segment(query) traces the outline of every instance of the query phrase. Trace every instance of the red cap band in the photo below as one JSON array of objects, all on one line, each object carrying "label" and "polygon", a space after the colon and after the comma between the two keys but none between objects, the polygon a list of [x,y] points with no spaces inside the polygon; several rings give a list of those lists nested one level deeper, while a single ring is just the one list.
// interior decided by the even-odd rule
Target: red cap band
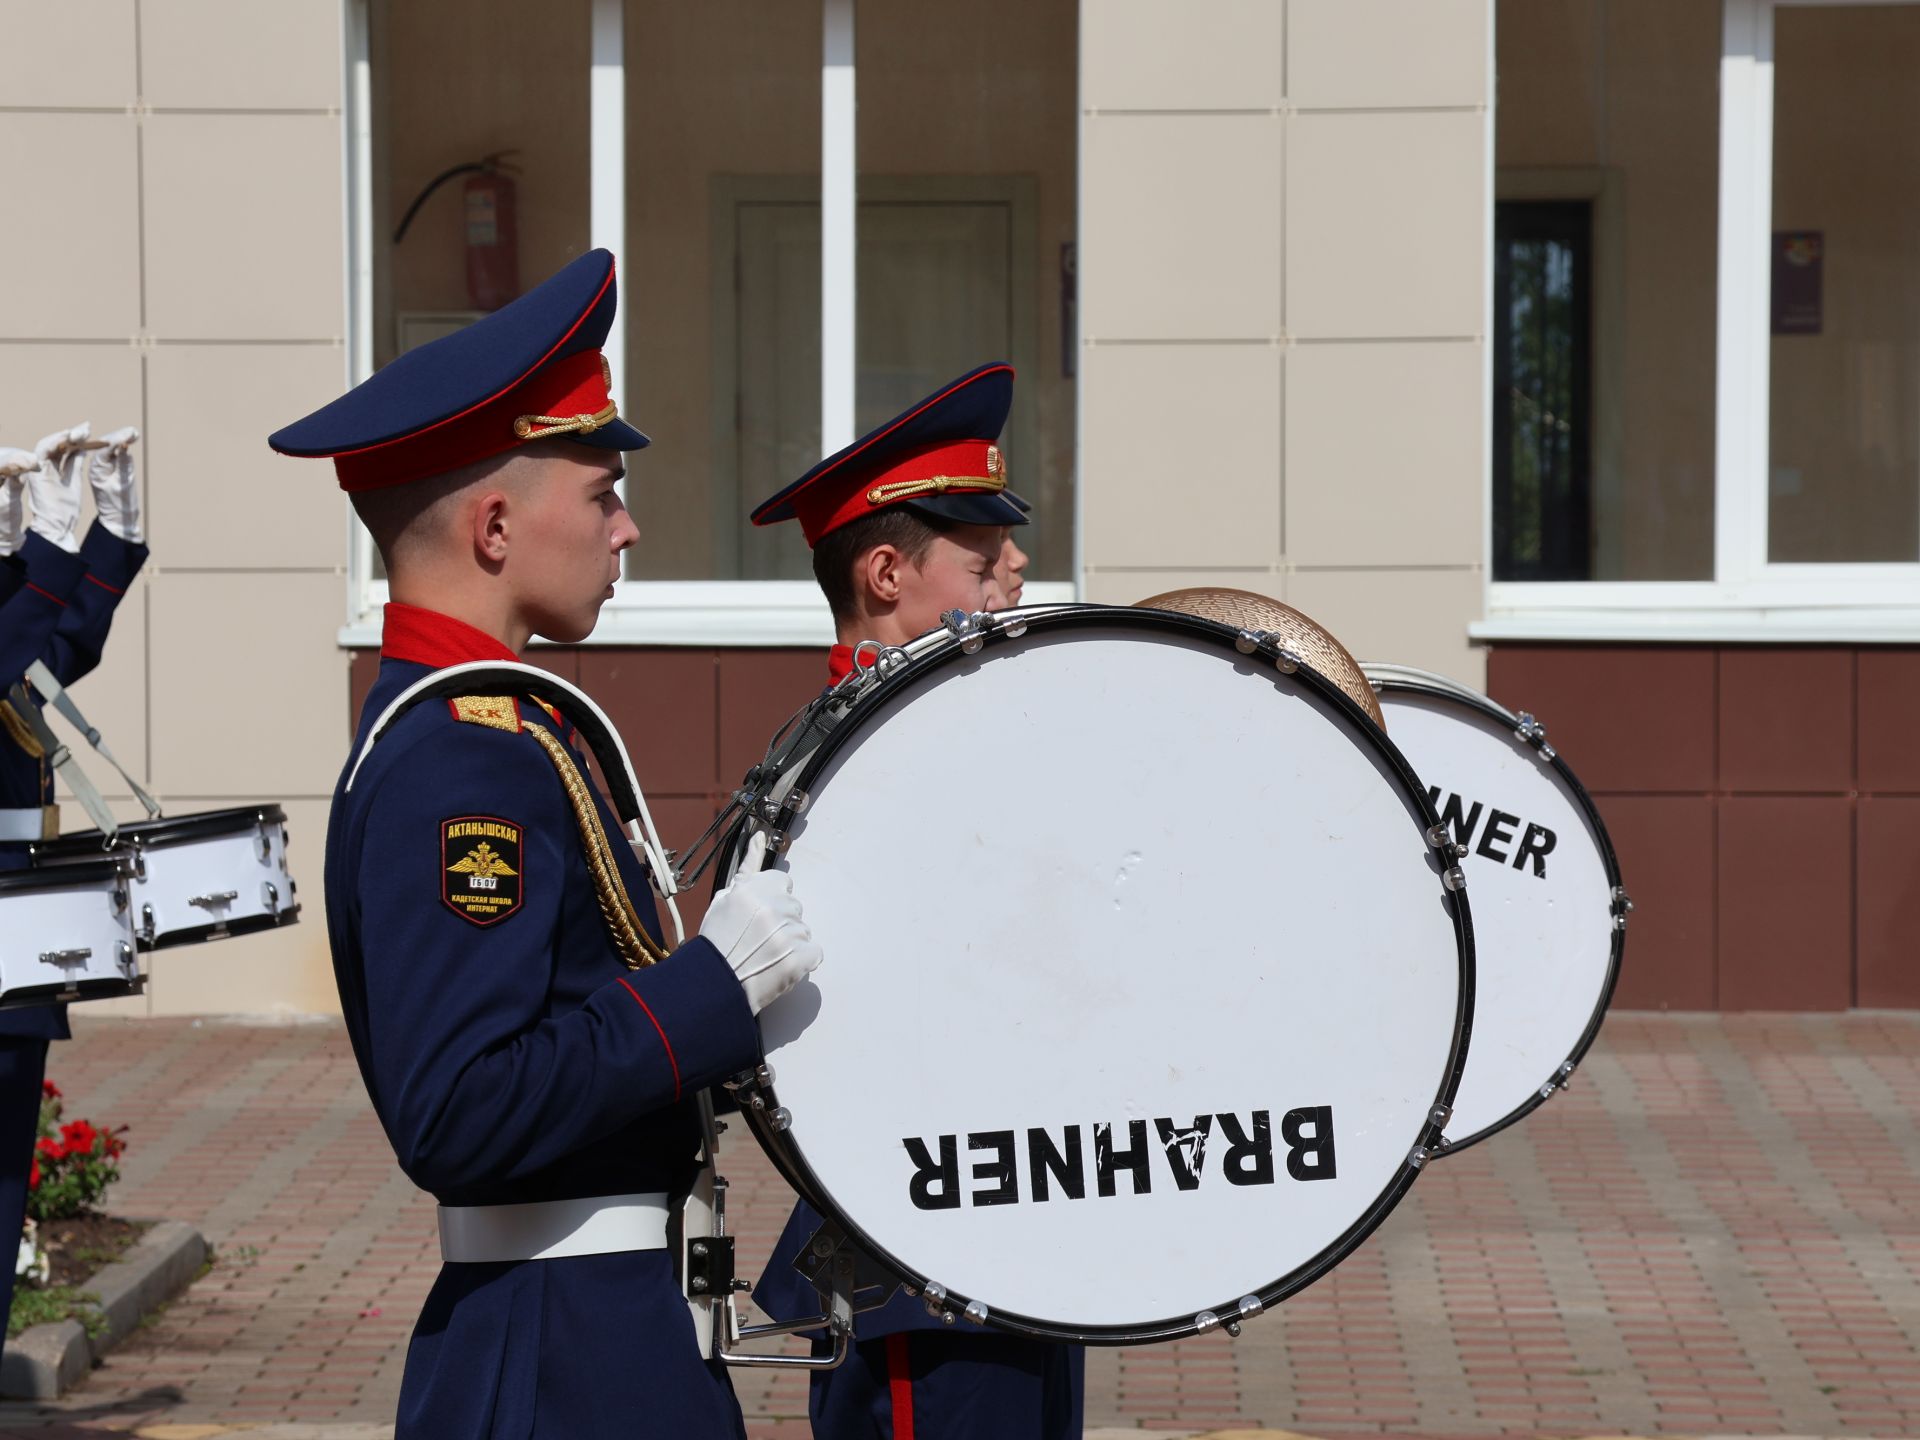
[{"label": "red cap band", "polygon": [[791,504],[810,548],[823,536],[852,521],[900,503],[942,494],[998,494],[1006,488],[1005,466],[996,442],[974,439],[931,446],[908,455],[882,471],[865,472],[854,482],[830,483],[826,477],[795,495]]},{"label": "red cap band", "polygon": [[[478,407],[426,429],[377,446],[333,456],[340,487],[349,492],[387,487],[442,473],[507,451],[538,437],[539,433],[523,438],[514,427],[521,417],[548,417],[565,420],[597,417],[610,405],[609,384],[601,351],[589,349],[543,366],[527,379]],[[591,428],[582,424],[574,433]]]}]

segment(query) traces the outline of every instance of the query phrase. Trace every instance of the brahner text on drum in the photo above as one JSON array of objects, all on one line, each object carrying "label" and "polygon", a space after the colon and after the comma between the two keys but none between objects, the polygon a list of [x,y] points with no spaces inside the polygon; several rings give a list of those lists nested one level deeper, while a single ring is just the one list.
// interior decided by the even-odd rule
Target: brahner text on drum
[{"label": "brahner text on drum", "polygon": [[[1092,1125],[1092,1177],[1096,1197],[1119,1196],[1124,1176],[1129,1194],[1142,1195],[1153,1191],[1156,1173],[1177,1191],[1196,1191],[1204,1182],[1251,1186],[1276,1184],[1276,1155],[1269,1110],[1254,1110],[1245,1123],[1234,1112],[1200,1115],[1181,1122],[1161,1117],[1151,1122],[1158,1144],[1149,1141],[1147,1120],[1127,1121],[1123,1146],[1116,1146],[1114,1124]],[[967,1132],[967,1151],[986,1153],[969,1166],[973,1188],[962,1192],[958,1134],[938,1135],[931,1146],[920,1136],[901,1141],[914,1169],[908,1180],[909,1199],[918,1210],[935,1210],[1087,1198],[1089,1169],[1081,1124],[1055,1131],[1033,1126],[1022,1133],[1013,1129]],[[1337,1178],[1332,1106],[1294,1108],[1283,1115],[1280,1128],[1286,1174],[1296,1182]],[[1206,1164],[1216,1124],[1223,1147],[1211,1173]]]}]

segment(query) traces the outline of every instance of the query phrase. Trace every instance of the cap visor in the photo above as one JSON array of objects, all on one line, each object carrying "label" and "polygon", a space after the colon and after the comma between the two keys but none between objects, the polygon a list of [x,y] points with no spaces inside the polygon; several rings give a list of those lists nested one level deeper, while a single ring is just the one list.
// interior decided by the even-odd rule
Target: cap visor
[{"label": "cap visor", "polygon": [[910,508],[952,523],[991,526],[1014,526],[1028,524],[1028,516],[1002,494],[977,493],[934,496],[903,502]]},{"label": "cap visor", "polygon": [[649,437],[621,419],[617,418],[604,426],[588,434],[573,433],[564,437],[577,443],[613,451],[630,451],[645,448],[651,443]]}]

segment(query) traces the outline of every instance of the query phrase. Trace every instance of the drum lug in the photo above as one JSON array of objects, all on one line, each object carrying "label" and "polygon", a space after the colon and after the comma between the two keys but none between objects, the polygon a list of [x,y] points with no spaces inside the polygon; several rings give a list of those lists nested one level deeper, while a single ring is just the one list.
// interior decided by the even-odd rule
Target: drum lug
[{"label": "drum lug", "polygon": [[137,933],[140,941],[151,949],[157,937],[157,923],[151,903],[145,903],[141,908],[141,922]]},{"label": "drum lug", "polygon": [[1429,1116],[1430,1123],[1437,1127],[1443,1127],[1451,1117],[1451,1107],[1444,1104],[1436,1104],[1431,1110]]},{"label": "drum lug", "polygon": [[946,1287],[938,1282],[930,1281],[922,1288],[923,1300],[926,1310],[930,1317],[939,1318],[944,1324],[951,1325],[954,1321],[953,1314],[947,1306],[948,1293]]},{"label": "drum lug", "polygon": [[1545,745],[1546,727],[1528,712],[1522,711],[1516,717],[1517,725],[1514,733],[1517,739],[1540,748],[1544,759],[1554,758],[1551,748]]},{"label": "drum lug", "polygon": [[119,944],[119,962],[122,972],[130,979],[136,977],[138,973],[136,955],[133,947],[122,940]]},{"label": "drum lug", "polygon": [[965,1307],[964,1317],[973,1324],[980,1326],[985,1326],[989,1312],[988,1307],[982,1302],[978,1300],[973,1300]]},{"label": "drum lug", "polygon": [[1290,649],[1282,648],[1275,654],[1275,667],[1280,673],[1291,675],[1297,672],[1305,662],[1302,656]]},{"label": "drum lug", "polygon": [[959,640],[962,653],[968,655],[977,654],[983,646],[985,638],[994,626],[993,616],[988,612],[983,611],[970,614],[956,608],[942,613],[939,620],[952,636]]},{"label": "drum lug", "polygon": [[1206,1334],[1220,1326],[1221,1322],[1217,1313],[1211,1310],[1202,1310],[1196,1314],[1193,1321],[1194,1331],[1196,1335]]},{"label": "drum lug", "polygon": [[1635,907],[1624,887],[1614,886],[1611,893],[1611,908],[1613,915],[1613,925],[1615,930],[1622,931],[1627,927],[1627,919]]},{"label": "drum lug", "polygon": [[1462,890],[1466,887],[1466,878],[1463,870],[1456,864],[1444,871],[1442,877],[1444,888],[1455,893]]},{"label": "drum lug", "polygon": [[1256,652],[1265,638],[1264,632],[1241,630],[1237,635],[1235,641],[1235,647],[1238,652],[1245,655],[1250,655]]},{"label": "drum lug", "polygon": [[1433,1151],[1423,1146],[1414,1146],[1407,1156],[1407,1165],[1416,1170],[1420,1170],[1433,1155]]},{"label": "drum lug", "polygon": [[280,915],[279,896],[277,886],[271,881],[262,881],[262,900],[268,911],[275,919],[277,924]]}]

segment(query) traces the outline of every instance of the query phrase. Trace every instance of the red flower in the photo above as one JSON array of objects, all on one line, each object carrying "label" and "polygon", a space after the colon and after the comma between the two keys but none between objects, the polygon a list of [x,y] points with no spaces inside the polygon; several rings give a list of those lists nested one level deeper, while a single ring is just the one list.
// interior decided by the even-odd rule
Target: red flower
[{"label": "red flower", "polygon": [[51,1080],[43,1079],[43,1095],[50,1098],[62,1098],[62,1093]]},{"label": "red flower", "polygon": [[92,1155],[100,1133],[87,1120],[81,1119],[61,1126],[61,1135],[69,1154],[80,1156]]},{"label": "red flower", "polygon": [[40,1169],[38,1159],[36,1158],[31,1162],[29,1178],[29,1189],[37,1189],[40,1183]]},{"label": "red flower", "polygon": [[36,1151],[39,1156],[50,1162],[56,1162],[66,1158],[67,1150],[60,1142],[49,1138],[41,1138],[36,1145]]},{"label": "red flower", "polygon": [[110,1158],[117,1157],[124,1153],[127,1144],[121,1137],[121,1131],[105,1131],[105,1155]]}]

